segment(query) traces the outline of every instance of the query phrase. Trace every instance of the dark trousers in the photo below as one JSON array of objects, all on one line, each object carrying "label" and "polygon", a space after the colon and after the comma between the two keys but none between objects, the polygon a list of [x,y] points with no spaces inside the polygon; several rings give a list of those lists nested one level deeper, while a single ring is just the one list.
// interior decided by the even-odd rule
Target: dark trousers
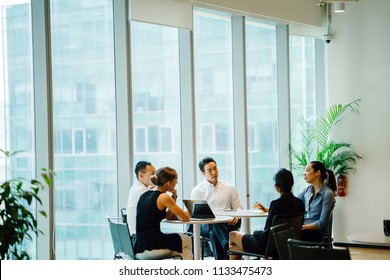
[{"label": "dark trousers", "polygon": [[219,224],[207,224],[201,225],[200,235],[210,239],[212,248],[213,255],[216,260],[224,260],[229,259],[227,252],[229,248],[229,232],[235,230],[239,229],[239,223],[234,226],[230,226],[225,223]]},{"label": "dark trousers", "polygon": [[302,230],[300,239],[306,241],[317,242],[321,242],[322,240],[323,235],[319,232],[315,230]]}]

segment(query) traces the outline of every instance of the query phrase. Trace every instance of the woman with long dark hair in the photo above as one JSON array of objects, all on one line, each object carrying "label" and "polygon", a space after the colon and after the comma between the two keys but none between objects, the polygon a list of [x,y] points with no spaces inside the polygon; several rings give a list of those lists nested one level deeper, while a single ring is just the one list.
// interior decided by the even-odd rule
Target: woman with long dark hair
[{"label": "woman with long dark hair", "polygon": [[304,224],[302,228],[301,239],[308,241],[321,241],[329,219],[329,216],[335,205],[335,193],[337,188],[334,173],[330,170],[325,168],[324,164],[318,161],[311,161],[306,167],[304,174],[305,181],[309,184],[298,197],[304,202],[306,214],[304,218]]}]

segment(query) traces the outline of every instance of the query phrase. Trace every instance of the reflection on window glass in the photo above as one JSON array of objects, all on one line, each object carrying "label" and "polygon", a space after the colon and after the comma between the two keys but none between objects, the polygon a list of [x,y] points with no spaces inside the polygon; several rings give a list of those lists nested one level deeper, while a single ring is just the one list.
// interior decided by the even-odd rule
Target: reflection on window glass
[{"label": "reflection on window glass", "polygon": [[[273,175],[279,169],[278,118],[277,87],[276,50],[276,31],[275,26],[252,20],[246,20],[246,49],[247,97],[248,141],[249,179],[251,201],[250,205],[256,201],[260,201],[265,205],[269,205],[272,200],[276,199],[278,195],[274,188]],[[259,227],[258,222],[254,226]]]},{"label": "reflection on window glass", "polygon": [[[131,22],[131,29],[132,41],[131,39],[132,86],[133,122],[134,126],[133,135],[135,135],[134,148],[135,153],[134,164],[141,160],[150,161],[157,169],[164,166],[170,166],[178,171],[180,185],[181,179],[181,135],[180,112],[180,88],[178,36],[178,29],[169,27],[137,22]],[[163,231],[182,231],[181,226],[164,223],[161,225]],[[177,188],[179,197],[177,201],[181,201],[182,187],[178,184]]]},{"label": "reflection on window glass", "polygon": [[[32,73],[32,50],[31,27],[31,16],[30,1],[0,1],[0,13],[1,17],[0,28],[1,32],[0,37],[0,149],[6,150],[12,152],[20,151],[21,152],[11,157],[8,163],[8,169],[4,168],[6,164],[5,159],[1,154],[0,165],[0,180],[7,178],[9,179],[18,177],[29,178],[35,178],[34,121],[34,101]],[[32,259],[36,258],[35,236],[32,235],[33,241],[26,241],[23,245],[23,250],[27,250]]]},{"label": "reflection on window glass", "polygon": [[112,1],[100,0],[92,1],[52,0],[50,10],[51,14],[52,60],[55,153],[54,158],[54,168],[57,174],[55,193],[55,238],[57,259],[109,259],[113,254],[112,242],[105,215],[113,215],[117,206],[116,154],[115,141],[115,110],[114,55]]},{"label": "reflection on window glass", "polygon": [[[297,123],[300,116],[309,117],[316,115],[316,88],[315,65],[315,39],[306,37],[296,36],[290,36],[290,103],[291,108],[290,112],[291,134],[292,139],[297,138]],[[299,193],[302,188],[306,185],[304,184],[295,184],[294,193]],[[303,171],[296,175],[296,182],[303,181]]]},{"label": "reflection on window glass", "polygon": [[[194,37],[195,91],[196,117],[197,151],[197,156],[199,160],[206,156],[210,156],[214,158],[218,164],[219,174],[220,178],[234,184],[235,180],[234,171],[234,138],[233,115],[232,67],[232,54],[231,17],[227,15],[200,10],[196,10],[194,14]],[[199,171],[198,181],[204,180]]]}]

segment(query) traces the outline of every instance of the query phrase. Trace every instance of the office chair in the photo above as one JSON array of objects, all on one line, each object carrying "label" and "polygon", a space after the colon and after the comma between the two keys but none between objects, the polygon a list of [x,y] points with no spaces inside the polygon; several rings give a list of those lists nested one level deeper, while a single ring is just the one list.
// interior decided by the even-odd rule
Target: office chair
[{"label": "office chair", "polygon": [[129,260],[150,260],[173,259],[183,259],[180,255],[176,254],[172,254],[174,251],[167,249],[161,249],[144,252],[136,254],[134,252],[134,246],[132,238],[129,231],[127,223],[123,223],[123,217],[107,217],[115,253],[114,256],[114,260],[122,259]]},{"label": "office chair", "polygon": [[127,224],[122,222],[122,218],[111,218],[107,217],[109,225],[112,240],[115,254],[114,255],[114,260],[121,259],[126,259],[135,260],[135,255],[133,250],[133,246]]},{"label": "office chair", "polygon": [[123,223],[127,223],[127,209],[125,208],[121,208],[120,212],[121,210],[121,214],[123,221]]},{"label": "office chair", "polygon": [[333,248],[333,239],[332,235],[333,221],[333,210],[334,212],[333,208],[328,218],[328,221],[325,230],[324,234],[323,232],[322,241],[320,242],[326,243],[328,244],[328,248]]},{"label": "office chair", "polygon": [[316,242],[304,241],[290,238],[287,242],[289,248],[290,258],[292,260],[351,260],[349,249],[348,248],[342,249],[332,249],[327,247],[329,243],[320,242]]},{"label": "office chair", "polygon": [[[304,212],[288,215],[276,215],[273,219],[271,228],[274,227],[274,233],[285,230],[289,228],[293,228],[295,236],[300,236],[302,226],[303,222]],[[272,232],[271,232],[268,239],[266,248],[264,254],[259,254],[242,251],[234,250],[229,250],[227,255],[240,255],[253,257],[257,259],[275,259],[279,258],[276,246],[275,239],[273,236]],[[279,225],[279,227],[275,227]]]},{"label": "office chair", "polygon": [[[282,260],[288,260],[290,259],[290,255],[288,246],[287,241],[290,238],[295,238],[295,230],[291,227],[288,228],[284,230],[280,230],[277,228],[281,226],[279,225],[277,226],[271,227],[271,232],[275,240],[276,247],[278,252],[279,259]],[[286,224],[281,224],[284,225]]]}]

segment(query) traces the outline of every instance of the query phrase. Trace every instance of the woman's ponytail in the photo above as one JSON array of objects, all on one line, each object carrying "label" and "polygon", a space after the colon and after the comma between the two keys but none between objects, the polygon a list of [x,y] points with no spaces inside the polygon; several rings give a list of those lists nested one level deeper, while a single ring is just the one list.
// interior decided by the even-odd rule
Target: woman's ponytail
[{"label": "woman's ponytail", "polygon": [[337,190],[337,188],[335,176],[332,170],[328,169],[326,169],[327,177],[327,186],[334,192],[338,191]]}]

